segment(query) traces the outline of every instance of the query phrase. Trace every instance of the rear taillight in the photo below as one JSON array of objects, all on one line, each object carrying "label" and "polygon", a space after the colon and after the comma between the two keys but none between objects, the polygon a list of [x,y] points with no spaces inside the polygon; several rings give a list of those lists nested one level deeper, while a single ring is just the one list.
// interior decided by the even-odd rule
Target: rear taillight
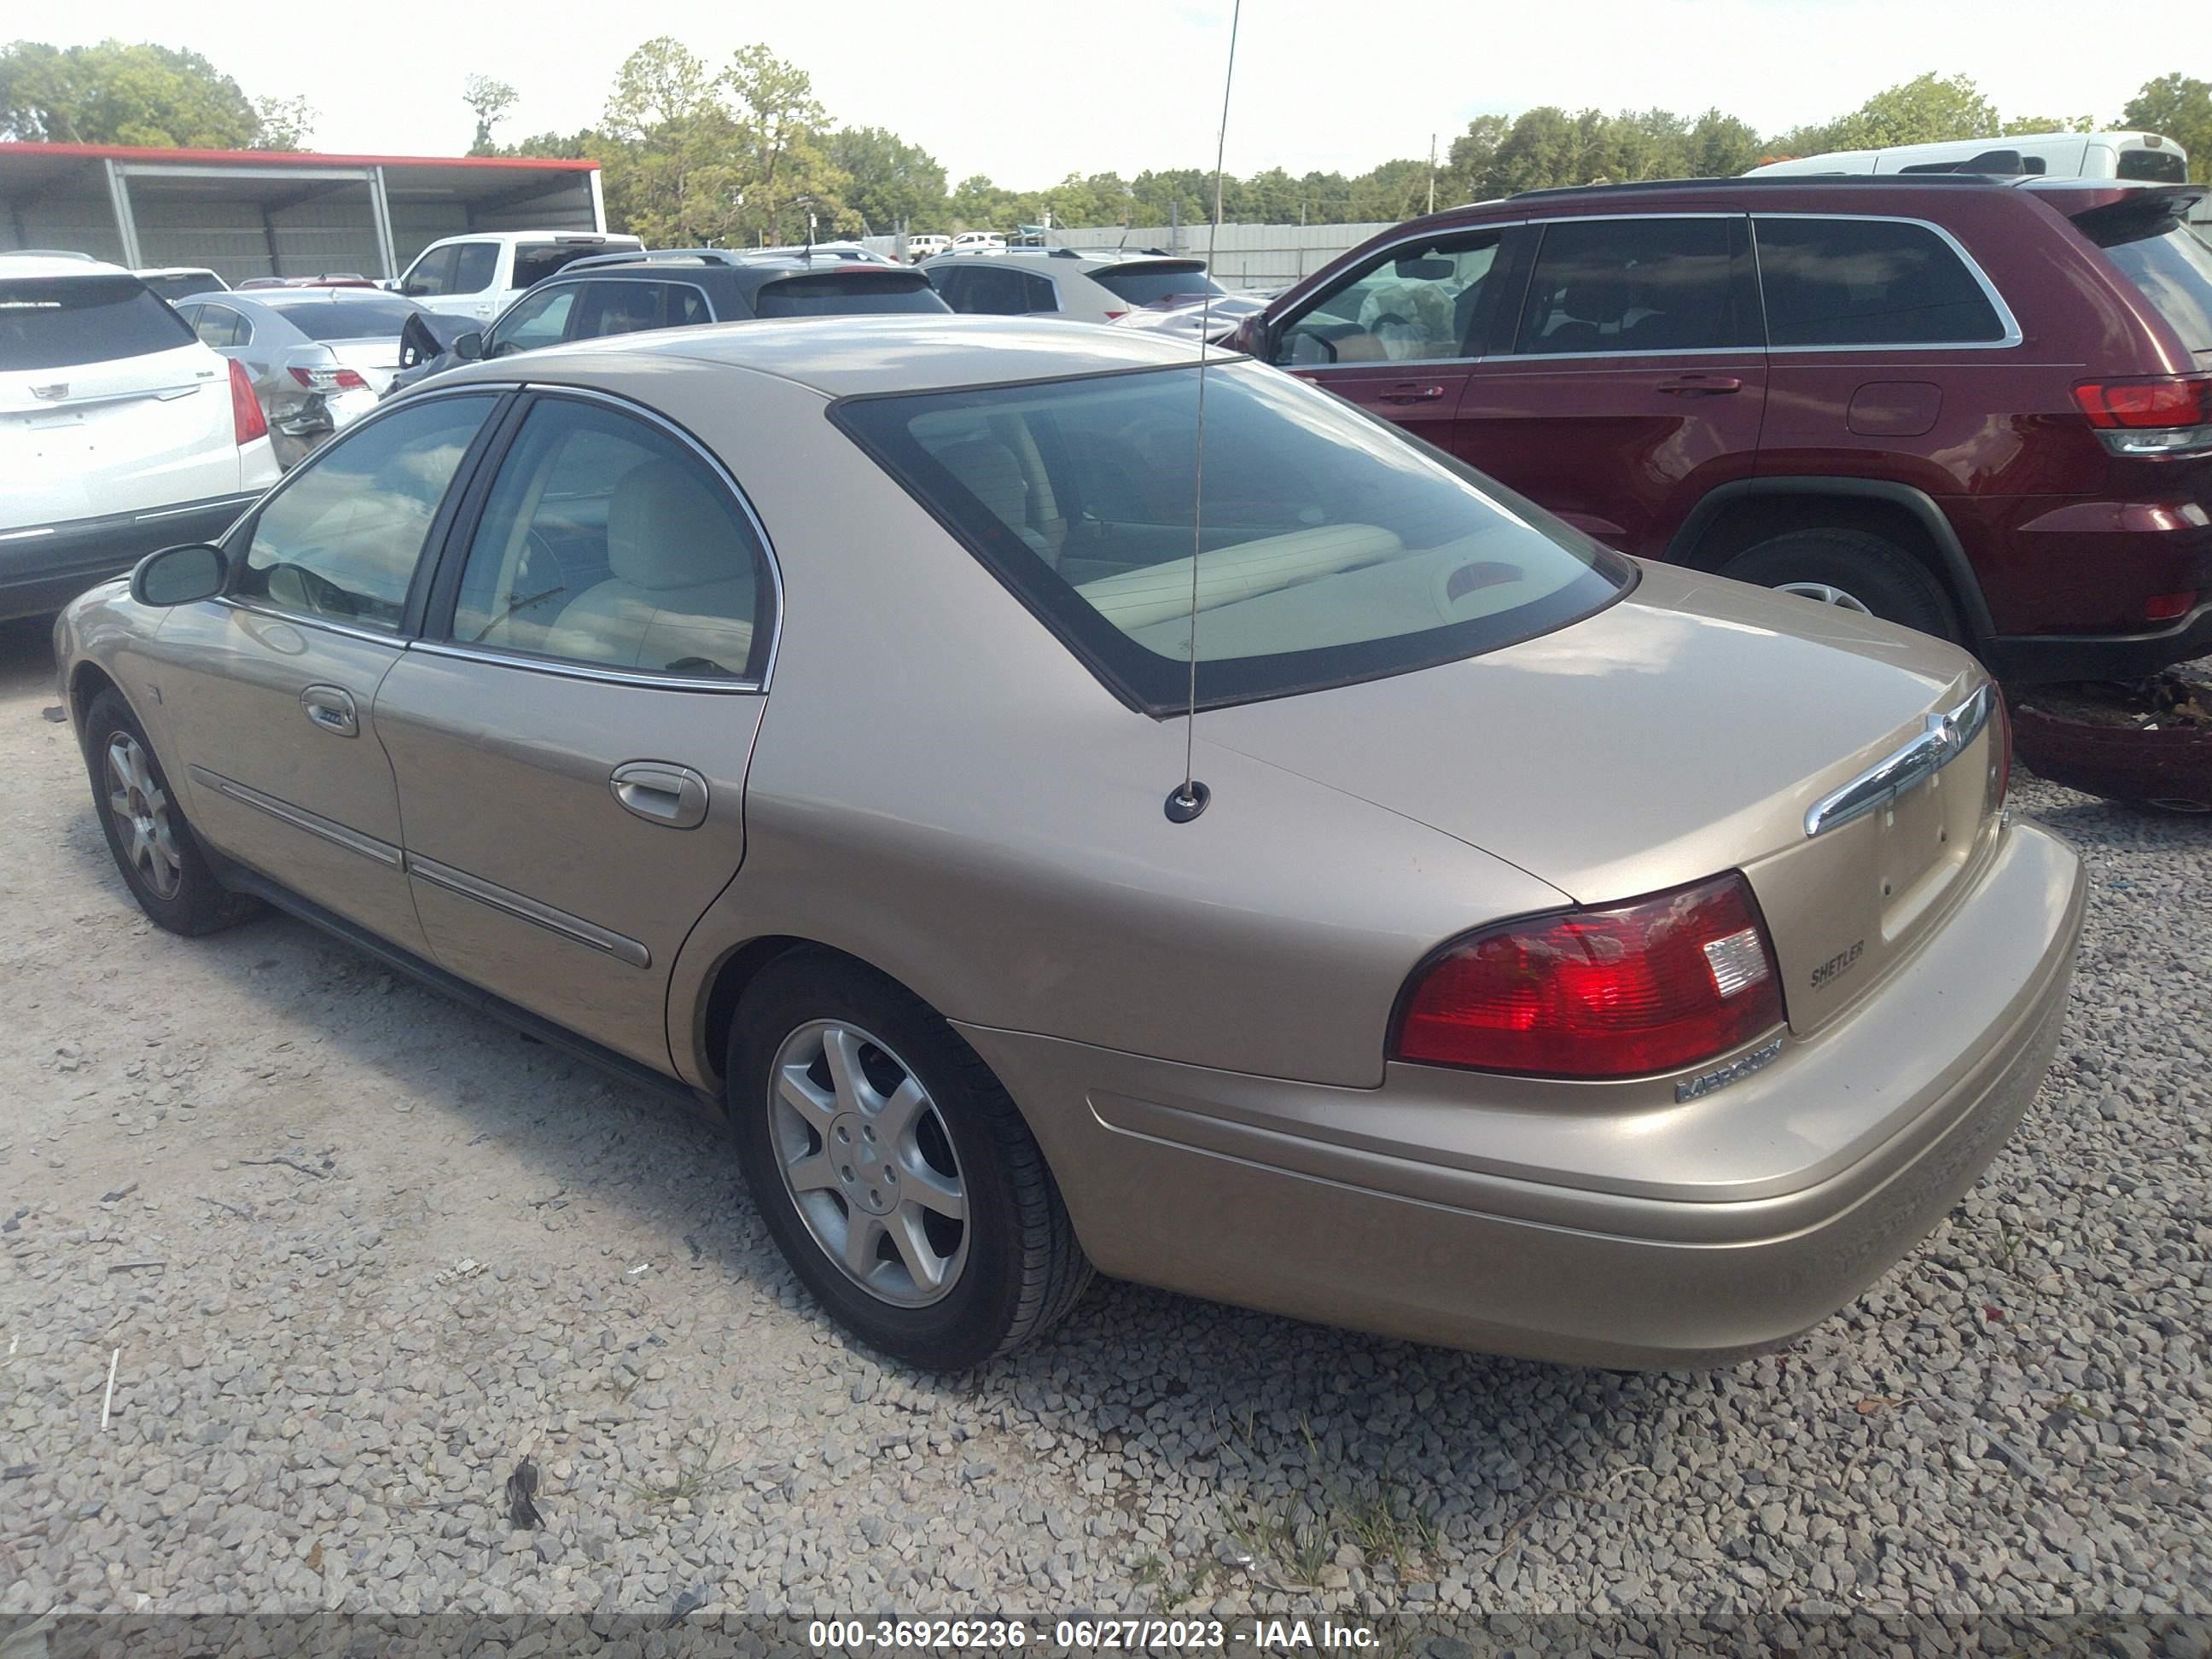
[{"label": "rear taillight", "polygon": [[312,368],[293,366],[289,371],[292,378],[302,387],[318,391],[367,389],[368,383],[359,373],[349,368]]},{"label": "rear taillight", "polygon": [[228,364],[235,443],[240,447],[267,435],[269,429],[268,422],[251,380],[243,365],[233,359]]},{"label": "rear taillight", "polygon": [[1104,319],[1109,322],[1116,320],[1128,314],[1127,308],[1120,310],[1108,310],[1103,313]]},{"label": "rear taillight", "polygon": [[2212,374],[2189,374],[2079,383],[2074,387],[2075,400],[2107,449],[2115,454],[2143,457],[2202,453],[2212,450]]},{"label": "rear taillight", "polygon": [[1723,1054],[1778,1026],[1784,1017],[1778,975],[1755,902],[1743,877],[1735,873],[1625,904],[1504,925],[1455,943],[1423,965],[1407,990],[1390,1048],[1394,1060],[1498,1072],[1569,1078],[1620,1078],[1673,1071]]}]

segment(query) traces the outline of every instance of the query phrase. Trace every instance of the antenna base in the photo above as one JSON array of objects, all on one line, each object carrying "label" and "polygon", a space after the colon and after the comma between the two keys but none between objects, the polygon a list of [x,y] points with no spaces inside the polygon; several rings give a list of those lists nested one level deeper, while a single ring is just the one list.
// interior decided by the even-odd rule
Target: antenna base
[{"label": "antenna base", "polygon": [[1165,815],[1170,823],[1182,823],[1194,820],[1205,811],[1211,799],[1211,791],[1205,782],[1193,780],[1186,786],[1179,785],[1167,795],[1164,805]]}]

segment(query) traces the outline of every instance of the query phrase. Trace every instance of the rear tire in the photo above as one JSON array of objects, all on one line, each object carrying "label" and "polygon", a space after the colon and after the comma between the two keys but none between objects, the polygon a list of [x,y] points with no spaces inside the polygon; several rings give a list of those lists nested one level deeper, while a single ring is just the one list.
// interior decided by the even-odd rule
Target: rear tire
[{"label": "rear tire", "polygon": [[1723,565],[1718,574],[1875,617],[1956,642],[1964,641],[1953,605],[1937,579],[1911,553],[1880,536],[1857,530],[1836,528],[1791,532],[1757,544]]},{"label": "rear tire", "polygon": [[1092,1276],[1048,1167],[1018,1109],[988,1066],[938,1014],[892,981],[829,951],[808,948],[779,957],[750,984],[732,1024],[726,1097],[741,1166],[757,1206],[781,1251],[818,1303],[863,1342],[890,1357],[934,1370],[963,1370],[1011,1350],[1045,1332],[1079,1301]]},{"label": "rear tire", "polygon": [[258,901],[228,890],[217,881],[143,728],[119,694],[110,689],[96,694],[86,711],[85,753],[96,811],[114,860],[133,896],[150,919],[168,931],[187,936],[204,935],[234,925],[258,913]]}]

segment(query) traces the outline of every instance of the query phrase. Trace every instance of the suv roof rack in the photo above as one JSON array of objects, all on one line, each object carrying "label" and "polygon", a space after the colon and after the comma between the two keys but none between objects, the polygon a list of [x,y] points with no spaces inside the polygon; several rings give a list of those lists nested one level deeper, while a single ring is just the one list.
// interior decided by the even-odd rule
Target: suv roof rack
[{"label": "suv roof rack", "polygon": [[1646,192],[1741,186],[1783,187],[1795,186],[1883,184],[1917,186],[2009,186],[2018,176],[1954,173],[1838,173],[1765,174],[1642,180],[1540,188],[1517,192],[1507,199],[1517,201],[1570,197],[1593,193]]}]

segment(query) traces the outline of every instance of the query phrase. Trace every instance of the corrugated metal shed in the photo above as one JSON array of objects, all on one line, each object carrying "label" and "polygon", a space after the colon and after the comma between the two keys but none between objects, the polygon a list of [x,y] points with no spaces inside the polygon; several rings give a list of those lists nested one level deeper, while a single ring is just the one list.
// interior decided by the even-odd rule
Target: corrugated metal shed
[{"label": "corrugated metal shed", "polygon": [[392,278],[430,240],[475,230],[605,230],[596,161],[528,158],[447,158],[155,149],[71,144],[0,143],[0,251],[31,247],[76,250],[131,267],[208,266],[234,283],[250,276],[313,275],[342,270]]}]

